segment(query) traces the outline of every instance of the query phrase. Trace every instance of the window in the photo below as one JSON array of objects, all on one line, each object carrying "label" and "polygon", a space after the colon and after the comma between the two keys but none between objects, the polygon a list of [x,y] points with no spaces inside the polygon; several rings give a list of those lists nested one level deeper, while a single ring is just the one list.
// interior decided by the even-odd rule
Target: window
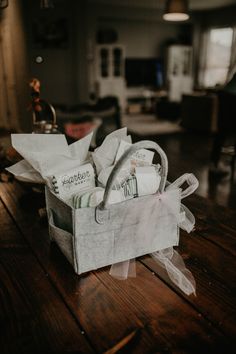
[{"label": "window", "polygon": [[232,42],[233,36],[233,28],[226,27],[224,28],[219,28],[211,29],[207,37],[206,45],[206,49],[205,64],[203,76],[203,82],[202,82],[205,87],[212,87],[216,85],[222,85],[225,83],[230,63]]}]

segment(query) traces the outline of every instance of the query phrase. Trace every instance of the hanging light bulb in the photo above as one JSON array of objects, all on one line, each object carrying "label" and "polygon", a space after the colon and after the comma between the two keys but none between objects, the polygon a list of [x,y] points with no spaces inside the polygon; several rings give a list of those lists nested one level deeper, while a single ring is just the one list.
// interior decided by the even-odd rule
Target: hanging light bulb
[{"label": "hanging light bulb", "polygon": [[164,20],[169,21],[184,21],[189,19],[188,8],[188,1],[186,0],[167,0],[166,5],[165,11],[163,17]]},{"label": "hanging light bulb", "polygon": [[8,5],[8,0],[0,0],[0,9],[5,9]]}]

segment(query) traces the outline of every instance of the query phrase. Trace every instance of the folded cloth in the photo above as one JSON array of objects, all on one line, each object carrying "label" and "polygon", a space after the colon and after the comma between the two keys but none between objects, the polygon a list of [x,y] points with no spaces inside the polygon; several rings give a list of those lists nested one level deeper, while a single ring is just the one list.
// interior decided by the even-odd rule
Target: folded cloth
[{"label": "folded cloth", "polygon": [[155,166],[144,166],[140,167],[136,167],[135,170],[135,174],[137,182],[137,190],[138,196],[142,196],[156,193],[158,190],[160,183],[161,179],[160,175],[156,172],[156,170]]},{"label": "folded cloth", "polygon": [[[103,199],[105,189],[100,187],[96,187],[92,189],[84,191],[85,192],[79,193],[74,195],[72,201],[72,206],[77,209],[80,208],[91,207],[95,207],[101,203]],[[109,204],[113,204],[118,203],[124,200],[122,192],[119,190],[112,190],[110,195],[109,198]]]}]

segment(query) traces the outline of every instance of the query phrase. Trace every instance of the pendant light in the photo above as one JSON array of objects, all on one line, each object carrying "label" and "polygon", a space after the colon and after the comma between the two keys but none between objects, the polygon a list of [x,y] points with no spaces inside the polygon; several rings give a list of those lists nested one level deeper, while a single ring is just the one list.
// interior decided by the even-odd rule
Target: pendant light
[{"label": "pendant light", "polygon": [[186,0],[167,0],[165,10],[163,17],[164,20],[169,21],[184,21],[189,19],[188,8],[188,1]]},{"label": "pendant light", "polygon": [[8,5],[8,0],[0,0],[0,9],[5,9]]}]

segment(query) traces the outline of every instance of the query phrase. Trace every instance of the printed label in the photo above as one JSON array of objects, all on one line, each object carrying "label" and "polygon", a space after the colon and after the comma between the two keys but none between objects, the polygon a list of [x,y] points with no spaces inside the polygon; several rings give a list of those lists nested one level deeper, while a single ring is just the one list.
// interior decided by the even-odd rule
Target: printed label
[{"label": "printed label", "polygon": [[85,189],[95,188],[95,183],[94,170],[91,164],[86,164],[79,167],[63,174],[53,176],[52,183],[53,183],[54,191],[63,199],[68,199],[75,193]]}]

